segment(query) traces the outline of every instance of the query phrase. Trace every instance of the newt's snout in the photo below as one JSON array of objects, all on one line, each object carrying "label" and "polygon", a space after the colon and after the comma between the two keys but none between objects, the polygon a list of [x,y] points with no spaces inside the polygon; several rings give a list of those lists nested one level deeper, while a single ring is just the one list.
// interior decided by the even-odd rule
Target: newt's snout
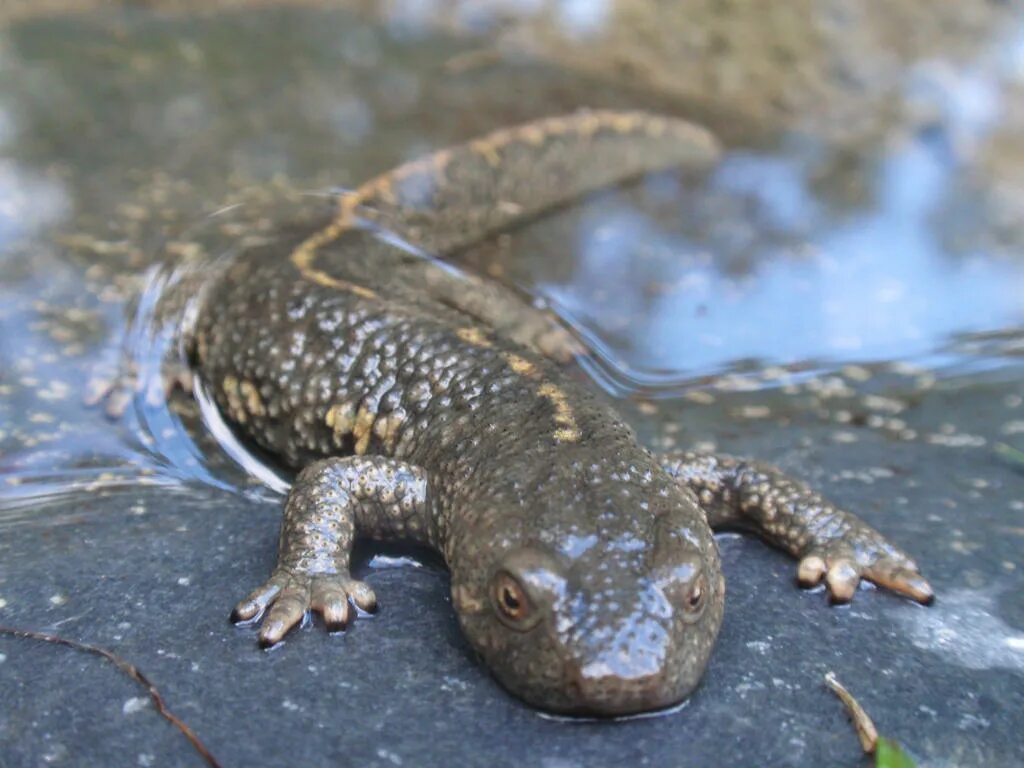
[{"label": "newt's snout", "polygon": [[669,634],[653,622],[629,632],[633,643],[617,648],[613,647],[584,663],[571,663],[567,664],[568,688],[574,700],[570,710],[583,714],[606,715],[622,715],[662,708],[678,702],[688,694],[690,690],[679,690],[674,682],[671,670],[673,647]]},{"label": "newt's snout", "polygon": [[467,600],[461,591],[456,603],[465,630],[503,685],[530,703],[550,711],[579,716],[619,716],[665,708],[686,699],[700,681],[721,622],[723,589],[716,551],[672,550],[652,564],[649,552],[631,551],[627,560],[616,549],[592,552],[594,560],[572,562],[532,546],[505,555],[490,581],[488,600]]},{"label": "newt's snout", "polygon": [[587,614],[562,640],[569,700],[563,710],[573,714],[611,716],[625,715],[668,707],[685,699],[699,682],[711,648],[706,639],[717,634],[720,612],[706,604],[710,596],[706,587],[698,602],[678,605],[673,591],[655,583],[648,583],[629,595],[622,594],[610,599],[596,598]]}]

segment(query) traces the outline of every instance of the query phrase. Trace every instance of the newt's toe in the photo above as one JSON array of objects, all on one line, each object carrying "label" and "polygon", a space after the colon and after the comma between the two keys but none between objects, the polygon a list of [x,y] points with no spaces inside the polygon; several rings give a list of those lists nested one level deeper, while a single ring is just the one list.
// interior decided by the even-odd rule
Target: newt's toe
[{"label": "newt's toe", "polygon": [[849,602],[855,595],[860,579],[860,572],[852,560],[845,558],[836,558],[829,566],[826,575],[826,582],[828,586],[831,599],[836,602],[842,603]]},{"label": "newt's toe", "polygon": [[307,579],[296,579],[284,587],[271,606],[268,614],[261,627],[259,634],[259,643],[265,647],[272,646],[281,640],[286,633],[301,622],[310,606],[310,587]]},{"label": "newt's toe", "polygon": [[376,596],[372,588],[364,582],[352,580],[348,585],[348,594],[354,604],[363,611],[370,613],[375,611],[377,607],[377,601]]},{"label": "newt's toe", "polygon": [[801,559],[798,568],[798,580],[801,585],[805,587],[813,587],[820,583],[827,570],[824,559],[817,555],[810,555]]},{"label": "newt's toe", "polygon": [[929,605],[934,601],[934,592],[928,581],[917,571],[916,567],[888,567],[874,566],[865,570],[864,577],[879,586],[906,596],[922,604]]},{"label": "newt's toe", "polygon": [[263,585],[254,591],[246,598],[238,603],[233,610],[231,616],[231,622],[236,623],[247,622],[258,618],[274,600],[280,592],[283,586],[283,580],[274,576]]},{"label": "newt's toe", "polygon": [[350,618],[349,597],[344,587],[333,580],[321,579],[316,579],[313,586],[311,607],[322,615],[329,632],[343,630],[349,622]]}]

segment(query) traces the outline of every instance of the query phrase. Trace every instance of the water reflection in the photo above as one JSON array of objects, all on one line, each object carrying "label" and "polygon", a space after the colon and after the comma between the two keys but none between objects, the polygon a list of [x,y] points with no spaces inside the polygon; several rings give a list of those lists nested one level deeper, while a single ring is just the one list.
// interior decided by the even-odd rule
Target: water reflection
[{"label": "water reflection", "polygon": [[[609,98],[590,82],[557,85],[526,105],[521,94],[543,88],[535,72],[500,60],[462,78],[449,67],[452,40],[430,37],[439,3],[397,2],[383,24],[267,10],[243,26],[214,16],[194,24],[182,18],[121,17],[115,34],[86,19],[83,26],[37,24],[0,38],[0,387],[0,472],[43,490],[52,486],[54,468],[68,467],[70,483],[85,482],[79,468],[120,477],[172,476],[183,482],[222,483],[203,450],[186,438],[182,415],[165,405],[135,407],[118,427],[80,403],[80,384],[101,355],[118,357],[125,299],[146,267],[160,256],[223,252],[196,223],[244,184],[264,187],[283,177],[308,190],[356,183],[401,161],[491,128]],[[730,150],[715,171],[703,179],[658,173],[631,190],[613,191],[516,234],[543,265],[526,279],[593,343],[599,362],[595,374],[614,391],[656,388],[666,393],[721,372],[778,364],[818,371],[849,360],[990,364],[1017,344],[1024,313],[1024,262],[999,256],[992,244],[993,210],[979,161],[1010,112],[1009,90],[1023,81],[1024,36],[1014,28],[973,62],[925,61],[906,69],[901,108],[911,115],[880,139],[852,148],[804,134],[769,135]],[[484,30],[507,14],[551,14],[552,22],[575,41],[609,29],[615,3],[511,1],[446,5],[463,25]],[[161,338],[150,329],[127,340],[131,358],[149,361]],[[229,479],[234,488],[259,469],[228,447],[244,468]],[[191,416],[227,439],[208,408]],[[269,227],[291,215],[275,208],[264,217]],[[282,55],[271,63],[263,53],[270,39]],[[636,106],[629,92],[613,106]]]},{"label": "water reflection", "polygon": [[[693,215],[681,211],[671,221],[656,220],[625,198],[607,201],[578,221],[574,248],[579,257],[568,282],[544,284],[543,290],[599,347],[619,387],[665,387],[700,375],[732,369],[738,361],[784,364],[898,360],[932,358],[953,335],[1012,327],[1024,324],[1024,261],[993,258],[983,250],[953,252],[943,240],[941,224],[960,176],[943,134],[925,130],[864,163],[874,166],[868,204],[849,211],[832,208],[815,193],[820,157],[804,150],[772,155],[739,151],[727,157],[708,182],[704,199],[694,203],[715,219],[710,225],[695,223]],[[663,193],[663,185],[654,185],[654,195]]]},{"label": "water reflection", "polygon": [[[24,239],[65,218],[70,208],[69,196],[61,184],[0,155],[0,249],[19,240]],[[2,112],[0,112],[0,133],[2,129]],[[4,255],[0,250],[0,259]]]},{"label": "water reflection", "polygon": [[439,19],[449,19],[459,26],[479,32],[492,30],[503,22],[516,18],[523,19],[548,14],[553,25],[570,38],[583,39],[605,30],[611,20],[614,3],[610,0],[505,0],[455,0],[397,0],[387,4],[384,13],[394,35],[424,36],[437,26]]}]

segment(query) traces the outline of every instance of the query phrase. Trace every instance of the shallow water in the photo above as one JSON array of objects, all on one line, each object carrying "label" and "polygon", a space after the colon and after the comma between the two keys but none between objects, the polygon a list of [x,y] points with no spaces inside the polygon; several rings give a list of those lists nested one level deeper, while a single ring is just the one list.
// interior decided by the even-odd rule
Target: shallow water
[{"label": "shallow water", "polygon": [[[781,765],[857,759],[856,741],[818,679],[827,667],[858,683],[883,731],[895,733],[928,765],[1006,763],[1024,758],[1017,736],[1024,699],[1020,554],[1024,533],[1024,471],[1012,448],[1024,449],[1024,271],[1019,224],[1023,154],[992,155],[1024,122],[1023,26],[1000,24],[966,54],[930,55],[894,67],[896,109],[878,107],[881,128],[842,140],[803,121],[764,123],[731,102],[724,107],[604,77],[600,66],[578,68],[570,57],[477,56],[491,32],[463,33],[411,13],[377,20],[342,11],[264,8],[220,13],[109,11],[19,21],[0,31],[0,620],[54,628],[122,648],[176,690],[227,762],[301,753],[314,762],[342,749],[365,765],[452,759],[467,764],[597,765],[629,759],[673,766],[685,747],[697,764],[725,744]],[[251,636],[226,625],[227,609],[270,563],[283,481],[231,439],[210,408],[153,389],[158,331],[152,315],[168,274],[230,254],[249,235],[403,160],[496,127],[583,106],[655,108],[708,122],[727,144],[721,163],[704,178],[658,173],[628,188],[603,193],[466,252],[462,264],[522,287],[557,311],[594,350],[583,367],[654,447],[697,446],[766,457],[823,487],[914,551],[938,589],[939,605],[930,613],[867,590],[852,608],[829,610],[815,597],[790,589],[791,563],[745,539],[723,538],[731,604],[715,662],[699,694],[679,714],[607,729],[563,731],[507,698],[470,657],[450,615],[440,570],[376,569],[371,577],[387,610],[332,644],[312,629],[270,657],[253,651]],[[0,712],[0,745],[19,744],[14,765],[50,754],[59,765],[116,755],[189,755],[172,734],[116,705],[111,734],[87,718],[77,730],[58,727],[70,715],[47,694],[46,654],[4,640],[0,656],[34,720]],[[110,375],[127,349],[147,386],[117,419],[84,402],[92,379]],[[87,696],[110,691],[114,674],[83,661]],[[559,19],[581,34],[600,21],[565,11]],[[273,709],[253,711],[256,696],[273,698]],[[336,712],[355,728],[338,733]]]}]

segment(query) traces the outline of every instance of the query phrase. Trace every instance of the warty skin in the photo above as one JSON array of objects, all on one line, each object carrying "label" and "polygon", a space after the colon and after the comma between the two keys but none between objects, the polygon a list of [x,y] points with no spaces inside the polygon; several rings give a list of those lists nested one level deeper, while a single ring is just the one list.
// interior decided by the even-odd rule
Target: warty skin
[{"label": "warty skin", "polygon": [[396,244],[392,236],[439,256],[596,189],[668,167],[707,168],[716,160],[716,144],[705,131],[679,120],[641,113],[583,112],[507,129],[394,169],[339,199],[337,209],[282,228],[277,236],[242,253],[204,291],[191,339],[195,370],[233,429],[299,472],[285,506],[278,561],[269,579],[234,609],[235,621],[261,621],[260,641],[274,645],[311,610],[321,614],[328,628],[342,627],[354,613],[351,603],[369,611],[377,604],[371,588],[349,574],[349,553],[355,537],[412,540],[438,549],[450,569],[453,603],[464,634],[499,681],[510,691],[542,709],[573,714],[617,715],[657,709],[683,700],[699,683],[722,621],[725,589],[712,527],[749,529],[800,559],[798,575],[805,585],[825,580],[835,600],[850,600],[862,577],[926,603],[933,594],[912,560],[871,527],[768,465],[691,452],[658,457],[643,446],[620,417],[567,374],[564,364],[578,349],[556,323],[495,282],[455,276],[440,263]]}]

